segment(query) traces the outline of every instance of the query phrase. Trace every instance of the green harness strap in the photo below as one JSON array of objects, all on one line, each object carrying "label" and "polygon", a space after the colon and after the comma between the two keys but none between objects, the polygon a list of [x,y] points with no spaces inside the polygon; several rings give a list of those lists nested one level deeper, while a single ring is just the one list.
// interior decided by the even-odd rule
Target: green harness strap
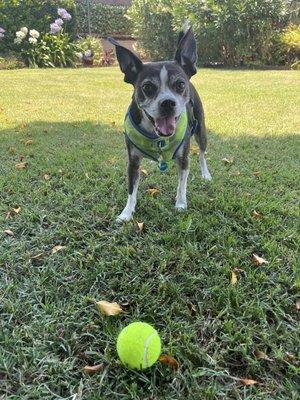
[{"label": "green harness strap", "polygon": [[147,157],[165,165],[175,157],[177,152],[181,146],[188,131],[188,122],[187,113],[185,110],[181,115],[177,124],[175,133],[171,136],[167,137],[159,137],[152,133],[147,132],[136,125],[132,119],[129,111],[125,117],[124,126],[124,132],[129,141]]}]

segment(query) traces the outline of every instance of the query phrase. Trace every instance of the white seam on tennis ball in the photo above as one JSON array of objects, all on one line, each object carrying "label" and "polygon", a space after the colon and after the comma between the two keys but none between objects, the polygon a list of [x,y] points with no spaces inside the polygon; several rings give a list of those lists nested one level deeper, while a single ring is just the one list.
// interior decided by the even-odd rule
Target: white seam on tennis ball
[{"label": "white seam on tennis ball", "polygon": [[148,367],[148,351],[150,343],[153,337],[156,336],[156,332],[154,332],[146,338],[144,346],[143,361],[143,365],[144,363],[145,367]]}]

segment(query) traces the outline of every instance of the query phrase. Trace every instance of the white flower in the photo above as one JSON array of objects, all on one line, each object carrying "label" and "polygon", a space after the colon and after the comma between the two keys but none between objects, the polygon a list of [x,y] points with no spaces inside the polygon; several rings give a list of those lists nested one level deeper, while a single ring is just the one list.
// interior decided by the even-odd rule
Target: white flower
[{"label": "white flower", "polygon": [[52,23],[51,25],[50,23],[50,30],[51,34],[55,34],[59,32],[61,30],[61,26],[57,25],[56,23]]},{"label": "white flower", "polygon": [[39,38],[40,35],[38,31],[34,29],[31,29],[29,33],[31,37],[36,39]]},{"label": "white flower", "polygon": [[66,13],[62,15],[62,18],[68,21],[69,21],[73,18],[72,17],[69,13]]},{"label": "white flower", "polygon": [[26,34],[22,31],[17,31],[16,33],[16,37],[22,41],[26,36]]},{"label": "white flower", "polygon": [[91,57],[92,56],[92,52],[91,49],[89,49],[85,51],[84,54],[85,57]]},{"label": "white flower", "polygon": [[23,27],[19,30],[22,32],[23,32],[26,36],[28,32],[28,28],[27,27]]},{"label": "white flower", "polygon": [[5,29],[1,27],[0,28],[0,33],[3,33],[1,34],[5,33]]},{"label": "white flower", "polygon": [[30,36],[29,41],[31,44],[36,44],[37,43],[37,39],[33,37],[31,37]]},{"label": "white flower", "polygon": [[61,15],[61,17],[65,14],[67,13],[66,9],[62,8],[58,8],[57,12],[60,17]]},{"label": "white flower", "polygon": [[17,37],[17,38],[14,39],[14,43],[17,44],[18,44],[22,43],[22,39]]},{"label": "white flower", "polygon": [[5,34],[4,36],[4,33],[0,32],[0,39],[4,38]]},{"label": "white flower", "polygon": [[63,20],[61,18],[57,18],[59,19],[56,19],[54,23],[58,25],[58,26],[62,26],[63,24]]}]

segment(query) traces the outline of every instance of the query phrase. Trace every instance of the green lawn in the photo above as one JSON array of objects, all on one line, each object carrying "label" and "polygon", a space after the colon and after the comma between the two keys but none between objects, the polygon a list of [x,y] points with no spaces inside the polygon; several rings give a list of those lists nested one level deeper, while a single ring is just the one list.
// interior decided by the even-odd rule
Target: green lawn
[{"label": "green lawn", "polygon": [[[202,97],[209,131],[208,163],[214,180],[209,184],[200,178],[197,156],[193,154],[188,190],[189,209],[183,213],[175,213],[174,206],[177,179],[175,166],[166,174],[161,174],[155,164],[145,160],[143,166],[149,173],[142,179],[135,219],[145,223],[145,232],[139,233],[133,221],[119,227],[113,222],[126,203],[126,154],[122,132],[122,122],[131,94],[130,86],[125,85],[117,68],[101,69],[0,71],[0,221],[1,225],[0,260],[0,399],[70,399],[74,400],[123,399],[161,400],[246,399],[299,399],[299,329],[296,302],[299,297],[299,214],[300,122],[300,73],[295,71],[245,71],[201,70],[193,80]],[[173,355],[181,364],[178,373],[160,363],[146,372],[133,372],[122,367],[116,355],[116,338],[122,327],[135,320],[147,321],[157,327],[163,342],[163,353]],[[102,317],[94,305],[95,299],[129,304],[126,314],[113,317]],[[83,366],[104,363],[104,369],[98,375],[88,376],[82,372]],[[250,260],[253,252],[265,258],[269,264],[257,266]],[[259,382],[253,386],[244,386],[238,378],[249,378]],[[231,272],[236,268],[240,269],[236,285],[231,285]],[[160,193],[152,198],[146,191],[150,187],[160,188]],[[57,245],[66,246],[55,254],[50,251]],[[265,353],[269,359],[257,359],[258,351]],[[29,163],[24,170],[14,166],[21,162]],[[253,217],[253,210],[262,215],[259,219]],[[21,206],[18,214],[10,211]]]}]

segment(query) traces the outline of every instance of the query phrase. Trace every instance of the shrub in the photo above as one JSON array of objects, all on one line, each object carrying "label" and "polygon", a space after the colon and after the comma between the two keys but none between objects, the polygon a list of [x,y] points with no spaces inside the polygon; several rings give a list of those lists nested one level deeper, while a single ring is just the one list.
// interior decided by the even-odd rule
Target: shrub
[{"label": "shrub", "polygon": [[14,41],[17,49],[20,53],[22,58],[27,66],[35,68],[38,67],[73,67],[76,65],[77,55],[79,49],[76,44],[72,43],[68,34],[63,32],[63,29],[56,35],[48,33],[42,35],[41,38],[39,32],[35,30],[30,30],[29,35],[27,27],[23,27],[20,31],[16,32],[16,38]]},{"label": "shrub", "polygon": [[89,33],[98,34],[102,36],[117,34],[130,34],[132,30],[131,27],[131,23],[128,18],[125,17],[126,12],[126,8],[121,6],[116,6],[101,4],[91,4],[90,9],[90,24],[91,32],[89,32],[88,21],[88,9],[85,1],[79,1],[77,5],[77,31],[80,33]]},{"label": "shrub", "polygon": [[87,36],[87,37],[79,39],[76,43],[81,52],[84,53],[89,50],[93,51],[93,56],[94,64],[100,64],[103,56],[103,52],[102,45],[100,39],[96,38],[92,36]]},{"label": "shrub", "polygon": [[293,24],[290,24],[282,33],[280,36],[280,41],[283,47],[286,56],[285,61],[290,65],[295,68],[295,67],[299,67],[300,51],[300,27]]},{"label": "shrub", "polygon": [[4,1],[0,1],[0,16],[1,26],[6,30],[4,38],[0,42],[0,52],[4,52],[13,49],[13,39],[16,31],[25,26],[36,29],[41,32],[48,32],[50,29],[50,24],[57,16],[57,7],[66,7],[71,14],[73,18],[68,24],[68,31],[73,39],[76,32],[76,21],[75,4],[74,0],[6,0]]},{"label": "shrub", "polygon": [[197,39],[200,64],[204,64],[216,62],[231,66],[238,65],[246,65],[253,62],[269,63],[273,62],[272,45],[273,39],[279,32],[286,22],[285,9],[285,0],[209,0],[205,1],[193,0],[134,0],[128,12],[133,21],[135,35],[141,39],[142,44],[153,59],[169,58],[176,43],[176,35],[174,35],[187,19],[191,20]]}]

